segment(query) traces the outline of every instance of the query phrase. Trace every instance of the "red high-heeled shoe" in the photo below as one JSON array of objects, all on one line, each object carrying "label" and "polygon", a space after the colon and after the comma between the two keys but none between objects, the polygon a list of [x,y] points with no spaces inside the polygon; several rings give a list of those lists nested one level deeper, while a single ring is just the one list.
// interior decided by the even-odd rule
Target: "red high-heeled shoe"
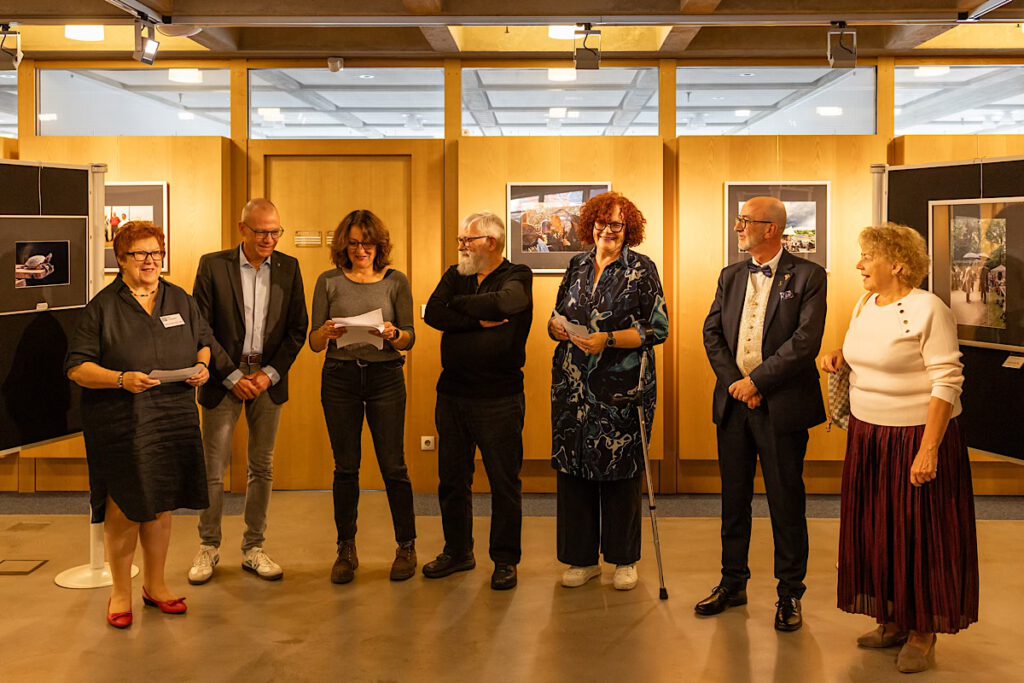
[{"label": "red high-heeled shoe", "polygon": [[187,609],[184,597],[165,601],[159,601],[151,597],[145,587],[142,588],[143,598],[145,606],[158,607],[160,611],[166,614],[178,615],[186,613]]},{"label": "red high-heeled shoe", "polygon": [[133,616],[132,611],[111,614],[109,611],[110,605],[110,600],[108,600],[108,604],[107,621],[109,625],[118,629],[125,629],[133,625]]}]

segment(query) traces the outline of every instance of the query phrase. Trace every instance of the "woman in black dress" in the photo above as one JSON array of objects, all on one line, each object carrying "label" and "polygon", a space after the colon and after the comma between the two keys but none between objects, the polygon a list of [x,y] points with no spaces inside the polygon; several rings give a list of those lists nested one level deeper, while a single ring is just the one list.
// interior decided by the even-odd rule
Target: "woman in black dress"
[{"label": "woman in black dress", "polygon": [[[194,389],[207,381],[212,334],[189,294],[159,277],[165,250],[163,233],[150,222],[130,222],[120,227],[113,244],[121,274],[88,304],[70,345],[64,369],[70,379],[83,387],[82,420],[89,470],[93,522],[102,522],[113,585],[106,621],[118,629],[132,625],[131,569],[137,542],[141,541],[144,560],[143,602],[169,614],[185,613],[184,598],[177,597],[166,587],[164,569],[171,534],[171,511],[177,508],[203,509],[208,505],[203,452]],[[148,376],[152,370],[173,370],[192,367],[198,368],[185,382],[161,382]]]}]

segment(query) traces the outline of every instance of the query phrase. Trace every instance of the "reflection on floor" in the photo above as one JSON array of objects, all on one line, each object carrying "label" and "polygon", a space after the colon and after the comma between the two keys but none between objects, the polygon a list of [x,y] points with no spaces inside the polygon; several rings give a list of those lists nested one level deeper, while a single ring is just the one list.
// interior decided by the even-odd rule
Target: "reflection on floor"
[{"label": "reflection on floor", "polygon": [[[384,495],[370,492],[362,497],[358,547],[361,564],[355,582],[341,587],[328,582],[335,544],[330,493],[274,493],[266,550],[286,568],[284,581],[267,583],[240,569],[241,517],[226,517],[222,561],[211,584],[189,587],[184,578],[197,545],[194,517],[176,517],[169,563],[173,586],[189,598],[189,614],[176,618],[142,606],[140,580],[136,580],[135,625],[126,632],[115,631],[103,622],[108,590],[73,591],[57,588],[51,580],[61,570],[88,560],[88,536],[84,517],[24,515],[0,517],[0,559],[49,559],[43,567],[27,577],[0,576],[0,680],[5,681],[277,681],[375,680],[392,681],[670,681],[872,682],[905,679],[892,666],[896,652],[857,650],[853,638],[872,627],[869,619],[843,614],[835,608],[837,520],[817,519],[810,521],[811,557],[803,630],[783,635],[772,630],[774,590],[770,523],[755,519],[748,606],[706,620],[694,617],[691,606],[717,582],[718,524],[715,519],[671,518],[660,521],[670,600],[658,601],[657,573],[647,525],[639,588],[625,593],[612,590],[610,566],[598,582],[571,591],[557,584],[562,568],[554,557],[554,518],[528,517],[524,524],[524,556],[518,589],[497,594],[488,588],[491,566],[486,554],[488,518],[477,518],[477,570],[432,582],[419,575],[404,584],[386,580],[395,547]],[[913,678],[917,681],[1021,681],[1024,653],[1013,635],[1024,611],[1024,521],[981,521],[982,622],[955,637],[939,637],[937,669]],[[419,518],[419,563],[431,559],[442,545],[439,517]]]}]

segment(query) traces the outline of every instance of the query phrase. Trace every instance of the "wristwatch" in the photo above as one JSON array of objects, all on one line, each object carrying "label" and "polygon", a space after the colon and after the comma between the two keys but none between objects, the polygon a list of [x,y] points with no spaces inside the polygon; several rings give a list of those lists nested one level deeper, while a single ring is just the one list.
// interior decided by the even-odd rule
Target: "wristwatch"
[{"label": "wristwatch", "polygon": [[614,332],[607,332],[607,340],[606,347],[612,348],[616,346],[616,343],[615,339]]}]

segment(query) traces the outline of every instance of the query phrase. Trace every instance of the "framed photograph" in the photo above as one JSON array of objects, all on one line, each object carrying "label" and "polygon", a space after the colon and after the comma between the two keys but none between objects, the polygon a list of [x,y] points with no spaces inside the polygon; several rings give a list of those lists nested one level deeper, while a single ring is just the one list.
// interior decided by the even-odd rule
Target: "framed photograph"
[{"label": "framed photograph", "polygon": [[577,182],[573,183],[509,183],[507,187],[506,256],[511,262],[528,265],[535,273],[563,273],[573,256],[589,248],[580,241],[576,230],[583,205],[590,199],[611,190],[610,182]]},{"label": "framed photograph", "polygon": [[0,281],[0,315],[70,308],[85,306],[88,301],[89,220],[87,216],[74,217],[27,216],[0,216],[0,272],[6,270],[8,277]]},{"label": "framed photograph", "polygon": [[163,230],[167,253],[163,261],[162,272],[166,273],[170,271],[171,249],[171,237],[169,233],[168,210],[168,184],[164,182],[135,182],[131,183],[105,183],[104,233],[105,242],[104,255],[104,271],[108,273],[119,272],[113,249],[113,239],[122,224],[132,221],[150,221]]},{"label": "framed photograph", "polygon": [[783,247],[789,252],[829,269],[830,182],[824,181],[798,182],[726,183],[725,240],[726,266],[749,258],[738,248],[738,239],[734,229],[737,218],[744,203],[753,197],[768,196],[779,198],[787,208],[787,224],[783,234]]},{"label": "framed photograph", "polygon": [[986,199],[929,201],[929,236],[932,291],[950,306],[957,320],[959,339],[965,345],[1024,351],[1024,196]]}]

